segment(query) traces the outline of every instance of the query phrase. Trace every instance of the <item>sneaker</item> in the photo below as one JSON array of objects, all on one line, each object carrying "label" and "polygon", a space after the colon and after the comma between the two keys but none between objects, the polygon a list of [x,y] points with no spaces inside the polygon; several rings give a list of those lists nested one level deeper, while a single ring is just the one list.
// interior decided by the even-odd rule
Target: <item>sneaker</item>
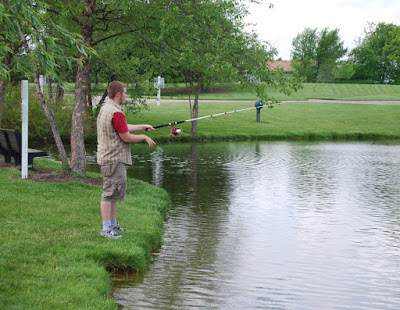
[{"label": "sneaker", "polygon": [[123,237],[124,236],[120,235],[114,231],[114,229],[110,227],[109,229],[101,230],[101,235],[107,237],[107,238],[118,239]]},{"label": "sneaker", "polygon": [[115,231],[126,232],[129,230],[124,229],[120,226],[118,222],[117,221],[117,225],[111,228]]}]

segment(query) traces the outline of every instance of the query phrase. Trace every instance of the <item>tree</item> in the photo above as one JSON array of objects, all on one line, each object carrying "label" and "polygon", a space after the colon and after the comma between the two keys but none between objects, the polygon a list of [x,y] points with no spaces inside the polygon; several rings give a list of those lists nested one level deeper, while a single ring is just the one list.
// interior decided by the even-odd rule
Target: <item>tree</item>
[{"label": "tree", "polygon": [[[44,98],[42,90],[39,84],[39,75],[43,74],[56,81],[61,82],[58,72],[59,63],[69,66],[77,59],[66,56],[60,42],[76,50],[85,51],[81,46],[83,42],[73,34],[67,31],[63,28],[54,24],[52,20],[46,17],[46,9],[41,1],[32,1],[26,0],[17,2],[4,2],[4,6],[9,23],[6,35],[2,37],[4,43],[15,46],[20,45],[24,53],[20,53],[19,49],[5,49],[7,52],[16,63],[14,68],[6,67],[7,63],[3,59],[2,64],[4,64],[1,79],[7,78],[7,70],[23,71],[25,75],[33,77],[36,87],[36,91],[43,109],[51,127],[53,134],[65,171],[68,171],[69,166],[67,157],[62,140],[58,131],[51,100],[52,96],[50,94],[50,109]],[[52,33],[48,32],[48,29],[52,29]]]},{"label": "tree", "polygon": [[336,67],[332,70],[332,73],[335,79],[338,80],[350,80],[353,76],[355,72],[354,66],[352,63],[345,61],[347,62],[339,62]]},{"label": "tree", "polygon": [[14,64],[19,61],[15,59],[18,57],[18,52],[22,46],[18,36],[17,30],[13,21],[11,13],[12,13],[12,7],[5,1],[0,1],[0,23],[2,26],[0,29],[0,128],[1,126],[1,122],[3,109],[4,97],[6,92],[7,86],[10,80],[10,76],[15,69]]},{"label": "tree", "polygon": [[314,82],[318,79],[323,80],[328,80],[332,79],[332,71],[338,59],[339,59],[345,55],[347,51],[343,46],[343,42],[340,41],[339,33],[339,29],[337,29],[330,31],[329,28],[325,28],[319,33],[314,29],[306,28],[303,32],[299,34],[293,39],[292,44],[293,48],[292,52],[293,66],[300,75],[305,77],[307,82]]},{"label": "tree", "polygon": [[393,28],[390,32],[391,39],[389,39],[384,48],[384,50],[387,54],[388,55],[388,59],[393,62],[396,67],[398,67],[400,63],[400,26],[395,25]]},{"label": "tree", "polygon": [[[145,0],[131,1],[124,1],[114,0],[106,1],[84,0],[71,0],[66,2],[55,0],[45,0],[49,6],[48,10],[54,14],[61,24],[66,26],[70,30],[81,34],[84,43],[87,48],[94,48],[102,42],[107,41],[113,38],[137,31],[141,27],[145,27],[146,21],[146,14],[150,9],[151,2]],[[90,88],[91,58],[84,53],[80,52],[78,56],[83,66],[76,66],[74,107],[73,110],[71,134],[71,168],[73,172],[82,175],[86,174],[86,156],[84,138],[84,118],[87,107],[87,99]]]},{"label": "tree", "polygon": [[324,28],[319,35],[318,43],[316,49],[316,53],[317,71],[318,79],[326,81],[333,79],[333,75],[332,70],[335,68],[337,60],[344,56],[347,52],[347,48],[344,48],[344,43],[340,41],[339,33],[339,29],[337,29],[330,31],[329,28]]},{"label": "tree", "polygon": [[[96,47],[97,53],[91,60],[91,78],[96,88],[99,82],[110,82],[114,80],[126,81],[128,88],[128,95],[130,100],[134,102],[140,101],[143,104],[139,105],[128,104],[124,106],[131,111],[137,111],[147,107],[141,99],[144,93],[149,93],[153,85],[148,82],[153,78],[154,67],[153,60],[155,52],[152,47],[143,40],[138,39],[135,34],[126,34],[126,35],[112,39],[112,45],[107,41],[102,42]],[[107,95],[107,87],[102,89],[103,95],[95,110],[98,112]]]},{"label": "tree", "polygon": [[292,47],[293,45],[292,54],[292,64],[294,68],[300,76],[304,76],[307,82],[314,82],[316,78],[318,68],[316,63],[317,55],[317,50],[318,38],[317,29],[306,28],[303,32],[297,35],[292,41]]},{"label": "tree", "polygon": [[[241,1],[214,1],[210,0],[186,1],[176,0],[172,2],[161,1],[161,19],[158,40],[161,51],[161,56],[165,61],[160,62],[167,64],[161,69],[172,75],[180,76],[194,96],[193,106],[190,100],[190,118],[197,118],[199,109],[199,98],[201,91],[219,81],[234,80],[251,85],[255,88],[259,96],[267,105],[269,98],[265,91],[265,85],[257,82],[261,80],[268,84],[278,86],[284,91],[298,87],[297,81],[277,71],[272,72],[267,69],[267,63],[273,58],[275,50],[259,42],[256,36],[245,32],[243,19],[247,13]],[[197,123],[195,120],[192,124],[192,133],[197,133]]]},{"label": "tree", "polygon": [[353,79],[360,80],[369,80],[376,83],[396,83],[400,81],[400,73],[396,62],[394,61],[393,54],[390,50],[390,45],[396,42],[396,35],[398,26],[393,24],[379,23],[380,24],[369,23],[366,28],[364,38],[359,39],[358,46],[351,51],[350,59],[354,65],[355,71]]}]

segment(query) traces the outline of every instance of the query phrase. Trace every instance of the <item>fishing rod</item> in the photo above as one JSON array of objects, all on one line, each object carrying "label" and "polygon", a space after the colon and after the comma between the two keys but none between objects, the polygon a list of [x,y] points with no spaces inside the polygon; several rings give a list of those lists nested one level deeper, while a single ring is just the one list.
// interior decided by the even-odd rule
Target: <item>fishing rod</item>
[{"label": "fishing rod", "polygon": [[263,108],[262,104],[261,106],[247,108],[236,110],[225,112],[214,114],[209,115],[195,118],[168,123],[152,127],[155,129],[170,126],[172,126],[171,133],[170,131],[171,137],[172,140],[172,136],[178,136],[182,132],[182,128],[175,128],[174,126],[178,124],[189,122],[190,122],[203,119],[208,118],[234,113],[240,112],[253,109],[259,109]]}]

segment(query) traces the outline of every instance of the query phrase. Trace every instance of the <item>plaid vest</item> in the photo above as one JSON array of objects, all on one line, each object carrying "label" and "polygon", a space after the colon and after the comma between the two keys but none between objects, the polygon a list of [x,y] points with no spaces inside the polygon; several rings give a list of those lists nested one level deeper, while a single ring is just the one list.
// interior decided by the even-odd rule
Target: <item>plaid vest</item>
[{"label": "plaid vest", "polygon": [[97,120],[97,137],[98,142],[97,149],[97,161],[99,165],[105,165],[115,163],[123,163],[128,165],[132,165],[130,144],[123,142],[118,133],[114,128],[112,124],[112,119],[115,112],[122,112],[121,106],[109,99],[108,99],[101,108]]}]

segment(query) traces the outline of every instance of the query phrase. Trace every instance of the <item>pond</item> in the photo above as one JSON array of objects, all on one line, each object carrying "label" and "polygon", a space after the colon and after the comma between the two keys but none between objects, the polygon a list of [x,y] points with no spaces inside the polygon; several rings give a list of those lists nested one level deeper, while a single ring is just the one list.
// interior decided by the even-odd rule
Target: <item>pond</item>
[{"label": "pond", "polygon": [[173,203],[166,219],[163,245],[146,272],[114,279],[114,300],[128,309],[377,309],[400,309],[400,145],[369,142],[252,142],[219,142],[195,144],[172,143],[158,146],[151,151],[141,146],[133,146],[133,166],[128,169],[128,175],[167,189]]}]

